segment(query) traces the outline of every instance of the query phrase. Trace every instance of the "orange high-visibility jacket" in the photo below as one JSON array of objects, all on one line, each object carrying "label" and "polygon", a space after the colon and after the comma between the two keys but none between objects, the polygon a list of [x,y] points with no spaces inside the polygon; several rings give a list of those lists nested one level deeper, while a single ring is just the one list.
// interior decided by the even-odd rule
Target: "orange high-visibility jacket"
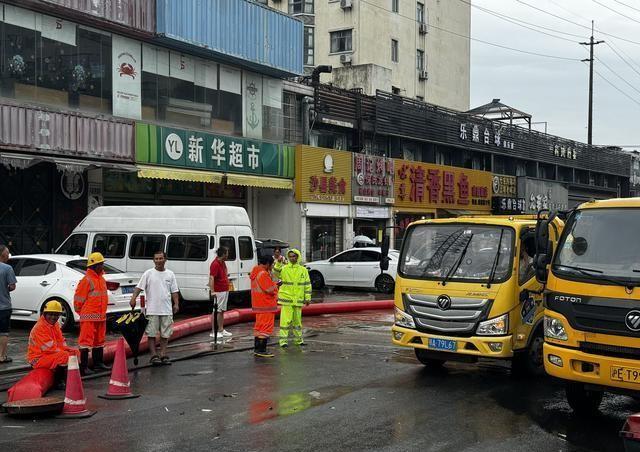
[{"label": "orange high-visibility jacket", "polygon": [[42,315],[31,331],[29,337],[27,356],[27,360],[33,367],[42,356],[59,352],[73,350],[67,346],[58,321],[53,325],[49,324]]},{"label": "orange high-visibility jacket", "polygon": [[278,286],[272,279],[268,271],[262,265],[258,265],[253,268],[250,275],[251,285],[251,292],[252,310],[257,313],[272,312],[277,312],[277,300]]},{"label": "orange high-visibility jacket", "polygon": [[108,296],[106,282],[103,277],[91,269],[87,269],[85,277],[81,280],[76,289],[74,299],[74,310],[78,313],[81,322],[86,321],[105,321],[108,302]]}]

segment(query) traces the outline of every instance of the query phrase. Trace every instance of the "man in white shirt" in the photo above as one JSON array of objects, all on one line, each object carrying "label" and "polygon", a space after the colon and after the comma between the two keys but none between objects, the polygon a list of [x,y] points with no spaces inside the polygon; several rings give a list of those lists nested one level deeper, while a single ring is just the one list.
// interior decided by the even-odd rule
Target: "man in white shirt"
[{"label": "man in white shirt", "polygon": [[[157,251],[153,258],[155,268],[147,270],[141,278],[132,295],[130,302],[131,307],[135,308],[137,298],[141,292],[145,291],[145,301],[146,315],[148,322],[145,332],[148,336],[149,346],[152,356],[149,362],[153,365],[170,365],[171,361],[166,354],[168,340],[172,333],[173,315],[179,311],[179,291],[175,275],[172,271],[165,268],[167,257],[163,251]],[[160,332],[160,354],[158,355],[156,347],[156,335]]]}]

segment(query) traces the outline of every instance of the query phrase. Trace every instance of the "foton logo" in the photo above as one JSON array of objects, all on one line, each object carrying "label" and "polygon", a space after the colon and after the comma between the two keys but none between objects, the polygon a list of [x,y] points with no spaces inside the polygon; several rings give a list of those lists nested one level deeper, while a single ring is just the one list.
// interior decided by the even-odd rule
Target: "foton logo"
[{"label": "foton logo", "polygon": [[555,295],[554,297],[554,301],[566,302],[577,303],[582,303],[582,298],[580,297],[569,296],[563,295]]},{"label": "foton logo", "polygon": [[628,329],[635,332],[640,331],[640,311],[634,310],[635,311],[631,311],[626,315],[625,319],[625,323]]}]

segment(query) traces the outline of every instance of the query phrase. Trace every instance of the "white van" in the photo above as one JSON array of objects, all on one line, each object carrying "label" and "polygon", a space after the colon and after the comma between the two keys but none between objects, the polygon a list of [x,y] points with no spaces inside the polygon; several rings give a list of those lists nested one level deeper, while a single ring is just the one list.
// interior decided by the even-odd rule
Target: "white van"
[{"label": "white van", "polygon": [[153,254],[159,250],[165,250],[168,258],[167,267],[175,273],[182,298],[191,301],[209,301],[209,294],[207,285],[210,265],[215,258],[217,247],[224,246],[229,249],[229,257],[226,263],[234,290],[233,299],[239,296],[248,297],[250,290],[249,274],[256,263],[256,249],[249,218],[244,208],[230,206],[104,206],[94,210],[74,229],[72,233],[55,252],[59,254],[87,256],[94,251],[102,251],[107,263],[130,274],[141,276],[144,271],[153,267]]}]

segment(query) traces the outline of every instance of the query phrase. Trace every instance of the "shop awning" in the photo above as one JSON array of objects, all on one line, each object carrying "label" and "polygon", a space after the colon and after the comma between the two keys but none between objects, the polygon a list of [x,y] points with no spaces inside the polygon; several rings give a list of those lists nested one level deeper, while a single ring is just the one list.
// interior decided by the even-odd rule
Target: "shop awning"
[{"label": "shop awning", "polygon": [[135,165],[126,163],[93,161],[61,157],[60,156],[41,154],[36,155],[32,154],[21,154],[6,152],[0,152],[0,164],[9,168],[24,169],[41,162],[47,162],[54,163],[59,171],[68,171],[81,173],[90,168],[104,168],[128,172],[139,170]]},{"label": "shop awning", "polygon": [[192,182],[201,182],[218,184],[222,182],[223,173],[193,170],[161,167],[138,165],[138,177],[143,178],[174,180]]},{"label": "shop awning", "polygon": [[227,183],[231,185],[236,185],[267,188],[284,189],[291,190],[293,186],[292,180],[251,175],[227,174]]}]

